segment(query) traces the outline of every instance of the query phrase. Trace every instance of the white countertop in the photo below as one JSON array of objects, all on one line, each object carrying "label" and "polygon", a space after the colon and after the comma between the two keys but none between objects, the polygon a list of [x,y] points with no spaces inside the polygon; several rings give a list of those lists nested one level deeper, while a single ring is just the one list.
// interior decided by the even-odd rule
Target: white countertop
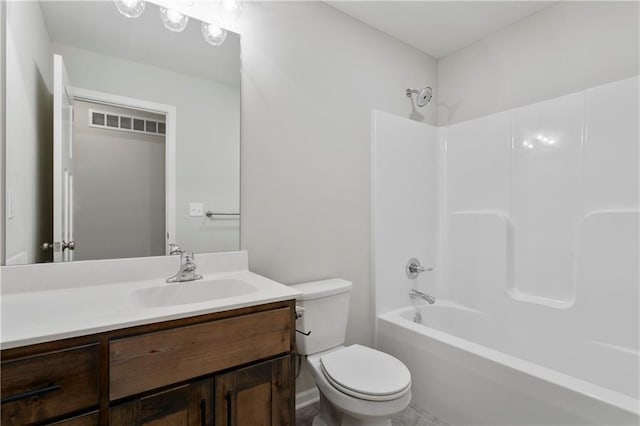
[{"label": "white countertop", "polygon": [[204,273],[204,280],[233,279],[248,282],[258,290],[253,292],[236,296],[193,303],[154,307],[142,307],[132,296],[133,292],[140,289],[162,286],[188,286],[191,282],[166,284],[161,278],[50,289],[3,294],[1,304],[0,349],[6,349],[61,339],[91,334],[134,326],[223,311],[278,301],[294,299],[301,294],[294,289],[253,273],[247,270],[236,270],[214,273]]}]

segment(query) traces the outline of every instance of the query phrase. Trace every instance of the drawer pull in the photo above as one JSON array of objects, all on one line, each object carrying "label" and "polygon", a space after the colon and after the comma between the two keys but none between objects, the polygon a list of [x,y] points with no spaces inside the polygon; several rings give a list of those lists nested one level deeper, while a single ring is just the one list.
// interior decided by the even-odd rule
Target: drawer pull
[{"label": "drawer pull", "polygon": [[206,402],[205,399],[202,399],[200,403],[201,419],[201,425],[203,426],[207,426],[206,406]]},{"label": "drawer pull", "polygon": [[40,396],[52,392],[57,391],[61,389],[61,385],[50,385],[45,387],[29,391],[19,394],[0,399],[0,403],[3,404],[29,398],[35,396]]},{"label": "drawer pull", "polygon": [[232,392],[228,391],[225,396],[226,400],[227,408],[227,426],[231,426],[233,425],[232,416]]}]

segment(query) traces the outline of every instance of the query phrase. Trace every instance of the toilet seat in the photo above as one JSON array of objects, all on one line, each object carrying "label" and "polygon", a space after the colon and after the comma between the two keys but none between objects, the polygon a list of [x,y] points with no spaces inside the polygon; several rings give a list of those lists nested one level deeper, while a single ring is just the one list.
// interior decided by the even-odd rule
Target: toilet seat
[{"label": "toilet seat", "polygon": [[353,345],[329,353],[320,357],[320,362],[323,375],[332,386],[344,393],[359,399],[371,401],[387,401],[399,398],[409,391],[411,386],[411,376],[409,371],[403,363],[391,355],[359,345]]}]

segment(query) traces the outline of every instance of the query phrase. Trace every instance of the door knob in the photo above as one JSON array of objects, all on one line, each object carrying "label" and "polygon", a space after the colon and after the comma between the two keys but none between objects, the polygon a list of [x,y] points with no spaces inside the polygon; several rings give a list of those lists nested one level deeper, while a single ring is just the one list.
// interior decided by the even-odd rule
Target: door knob
[{"label": "door knob", "polygon": [[41,250],[46,251],[53,249],[53,244],[51,243],[45,242],[40,246],[41,248]]},{"label": "door knob", "polygon": [[71,241],[67,242],[63,241],[62,244],[62,250],[64,251],[65,249],[74,250],[75,250],[76,244],[75,246],[75,241]]}]

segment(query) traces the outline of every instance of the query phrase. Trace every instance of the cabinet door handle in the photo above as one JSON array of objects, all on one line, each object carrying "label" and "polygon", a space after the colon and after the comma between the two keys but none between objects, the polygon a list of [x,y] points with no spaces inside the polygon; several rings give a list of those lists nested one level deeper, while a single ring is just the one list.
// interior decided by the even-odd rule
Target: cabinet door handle
[{"label": "cabinet door handle", "polygon": [[207,426],[206,409],[206,403],[205,399],[202,399],[200,403],[201,419],[201,426]]},{"label": "cabinet door handle", "polygon": [[232,418],[232,392],[228,391],[225,396],[226,400],[227,408],[227,426],[231,426],[233,425]]},{"label": "cabinet door handle", "polygon": [[3,404],[20,400],[29,398],[35,396],[40,396],[52,392],[57,391],[61,389],[61,385],[50,385],[45,387],[25,392],[20,394],[14,395],[1,399],[0,403]]}]

